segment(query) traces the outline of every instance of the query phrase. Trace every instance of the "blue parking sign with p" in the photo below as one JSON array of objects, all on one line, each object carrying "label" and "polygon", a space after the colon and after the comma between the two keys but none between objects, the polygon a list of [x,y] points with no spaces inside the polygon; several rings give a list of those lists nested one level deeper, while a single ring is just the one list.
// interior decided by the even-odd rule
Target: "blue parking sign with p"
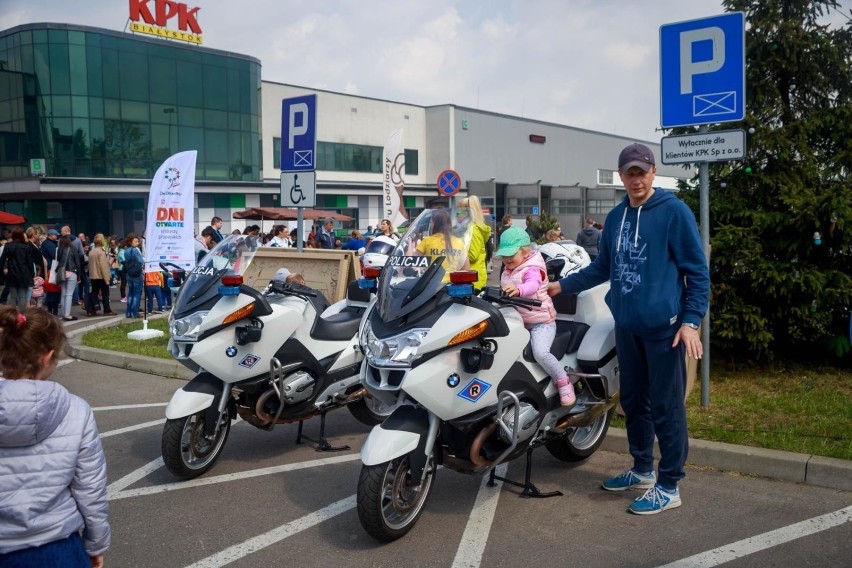
[{"label": "blue parking sign with p", "polygon": [[317,107],[316,94],[286,99],[282,101],[281,158],[281,170],[286,172],[315,170],[316,160],[316,111]]},{"label": "blue parking sign with p", "polygon": [[739,121],[745,117],[745,36],[744,13],[736,12],[713,17],[663,25],[660,29],[661,124],[664,128]]}]

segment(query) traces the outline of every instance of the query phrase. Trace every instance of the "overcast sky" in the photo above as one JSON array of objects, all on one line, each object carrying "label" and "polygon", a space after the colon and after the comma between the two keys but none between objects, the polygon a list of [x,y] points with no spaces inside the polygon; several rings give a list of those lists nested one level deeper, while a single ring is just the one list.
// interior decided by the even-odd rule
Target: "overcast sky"
[{"label": "overcast sky", "polygon": [[[722,14],[721,0],[315,0],[310,2],[291,0],[183,0],[189,7],[201,7],[197,17],[206,47],[251,55],[261,60],[265,80],[420,105],[451,104],[568,125],[654,142],[659,141],[659,25]],[[128,0],[0,0],[0,30],[30,22],[65,22],[123,31],[129,16]],[[852,0],[843,0],[844,12],[848,14]],[[147,2],[153,13],[155,0]],[[833,21],[845,21],[838,13]]]}]

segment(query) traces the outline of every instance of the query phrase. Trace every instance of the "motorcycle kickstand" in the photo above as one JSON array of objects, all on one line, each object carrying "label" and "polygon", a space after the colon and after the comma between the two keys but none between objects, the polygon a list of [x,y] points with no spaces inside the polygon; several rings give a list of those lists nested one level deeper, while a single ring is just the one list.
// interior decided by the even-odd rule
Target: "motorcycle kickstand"
[{"label": "motorcycle kickstand", "polygon": [[296,442],[296,444],[301,444],[303,438],[316,443],[317,444],[316,451],[321,452],[329,451],[329,452],[350,450],[350,446],[346,445],[340,446],[331,446],[325,436],[325,428],[326,412],[322,412],[319,438],[318,440],[314,440],[303,434],[303,421],[299,421]]},{"label": "motorcycle kickstand", "polygon": [[523,491],[518,496],[522,498],[544,498],[564,495],[561,491],[555,491],[543,493],[531,482],[532,460],[533,447],[528,447],[526,451],[526,462],[525,483],[521,483],[501,477],[496,475],[496,468],[491,468],[488,486],[493,487],[496,485],[495,480],[500,480],[504,482],[518,487],[522,487]]}]

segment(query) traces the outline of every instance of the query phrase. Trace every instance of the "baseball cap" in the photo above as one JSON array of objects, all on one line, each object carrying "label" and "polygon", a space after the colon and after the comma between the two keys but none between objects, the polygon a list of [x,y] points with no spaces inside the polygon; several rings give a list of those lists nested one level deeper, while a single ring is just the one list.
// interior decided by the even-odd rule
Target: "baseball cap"
[{"label": "baseball cap", "polygon": [[500,246],[494,255],[500,257],[507,257],[512,256],[523,246],[529,246],[531,243],[530,238],[526,231],[518,227],[510,227],[502,233],[500,240]]},{"label": "baseball cap", "polygon": [[286,281],[286,278],[290,275],[290,271],[286,268],[279,268],[276,272],[274,279],[275,281],[282,282]]},{"label": "baseball cap", "polygon": [[634,143],[624,148],[619,155],[618,168],[619,172],[624,172],[635,166],[639,167],[644,171],[648,171],[655,166],[655,160],[653,152],[647,146],[638,143]]},{"label": "baseball cap", "polygon": [[48,235],[51,235],[60,236],[60,233],[55,229],[49,229],[47,232]]}]

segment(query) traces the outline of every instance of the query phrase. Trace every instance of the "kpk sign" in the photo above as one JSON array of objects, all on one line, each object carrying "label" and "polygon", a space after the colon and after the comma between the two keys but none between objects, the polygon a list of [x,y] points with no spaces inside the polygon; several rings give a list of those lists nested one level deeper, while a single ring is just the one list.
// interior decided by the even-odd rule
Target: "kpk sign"
[{"label": "kpk sign", "polygon": [[[197,15],[200,7],[190,7],[186,4],[169,0],[129,0],[129,15],[131,31],[164,38],[181,40],[202,45],[202,30],[197,20]],[[172,18],[177,18],[177,30],[165,28]]]}]

